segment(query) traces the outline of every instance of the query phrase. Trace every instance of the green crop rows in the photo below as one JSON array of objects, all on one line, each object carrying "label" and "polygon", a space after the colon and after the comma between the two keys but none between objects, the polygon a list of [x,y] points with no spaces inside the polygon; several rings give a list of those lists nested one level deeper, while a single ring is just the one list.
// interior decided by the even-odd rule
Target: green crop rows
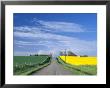
[{"label": "green crop rows", "polygon": [[27,75],[31,73],[31,70],[34,71],[31,69],[40,68],[40,66],[42,66],[50,62],[51,57],[49,56],[14,56],[14,60],[12,61],[14,61],[13,65],[14,69],[14,75],[20,75],[24,73],[24,74],[27,73],[29,73]]}]

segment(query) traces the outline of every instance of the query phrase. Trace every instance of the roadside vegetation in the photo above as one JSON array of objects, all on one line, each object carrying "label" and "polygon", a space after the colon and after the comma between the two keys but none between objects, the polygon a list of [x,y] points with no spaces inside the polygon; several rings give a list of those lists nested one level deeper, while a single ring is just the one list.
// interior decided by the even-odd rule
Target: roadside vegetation
[{"label": "roadside vegetation", "polygon": [[15,72],[12,74],[17,75],[29,75],[36,71],[41,69],[45,67],[46,66],[48,66],[51,62],[51,56],[47,55],[31,55],[29,56],[14,56],[13,71]]},{"label": "roadside vegetation", "polygon": [[73,65],[66,63],[58,57],[57,60],[57,62],[63,66],[65,68],[63,69],[68,69],[69,70],[75,75],[96,75],[97,73],[97,65]]}]

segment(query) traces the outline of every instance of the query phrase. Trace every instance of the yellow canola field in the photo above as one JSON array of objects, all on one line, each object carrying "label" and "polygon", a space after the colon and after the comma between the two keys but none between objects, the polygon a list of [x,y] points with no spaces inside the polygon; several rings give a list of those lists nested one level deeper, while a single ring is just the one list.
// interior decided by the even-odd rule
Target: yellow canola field
[{"label": "yellow canola field", "polygon": [[[64,62],[65,60],[66,59],[66,63],[68,63],[74,65],[97,65],[97,58],[95,57],[85,57],[71,56],[60,56],[60,60],[61,58]],[[65,57],[66,57],[66,58],[65,58]]]}]

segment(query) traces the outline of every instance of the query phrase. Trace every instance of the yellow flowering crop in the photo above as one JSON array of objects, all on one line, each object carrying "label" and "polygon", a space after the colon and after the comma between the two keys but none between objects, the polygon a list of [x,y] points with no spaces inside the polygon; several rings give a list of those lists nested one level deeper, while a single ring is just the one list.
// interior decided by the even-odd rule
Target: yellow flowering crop
[{"label": "yellow flowering crop", "polygon": [[74,65],[97,65],[97,61],[96,57],[86,57],[72,56],[60,56],[60,60],[61,58],[64,62],[65,60],[67,64],[68,63]]}]

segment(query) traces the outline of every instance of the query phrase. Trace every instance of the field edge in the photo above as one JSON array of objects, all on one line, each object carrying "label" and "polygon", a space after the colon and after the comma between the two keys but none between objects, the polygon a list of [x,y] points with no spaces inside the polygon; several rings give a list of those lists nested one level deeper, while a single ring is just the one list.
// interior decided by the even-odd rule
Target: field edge
[{"label": "field edge", "polygon": [[[85,71],[82,71],[81,69],[74,67],[74,65],[69,64],[64,62],[64,61],[59,58],[61,57],[58,57],[56,58],[58,63],[61,64],[63,64],[61,65],[65,68],[63,69],[68,69],[69,70],[74,74],[75,72],[75,75],[91,75],[92,76],[97,75],[97,70],[96,72],[96,73],[93,74]],[[96,68],[97,69],[97,65]]]}]

